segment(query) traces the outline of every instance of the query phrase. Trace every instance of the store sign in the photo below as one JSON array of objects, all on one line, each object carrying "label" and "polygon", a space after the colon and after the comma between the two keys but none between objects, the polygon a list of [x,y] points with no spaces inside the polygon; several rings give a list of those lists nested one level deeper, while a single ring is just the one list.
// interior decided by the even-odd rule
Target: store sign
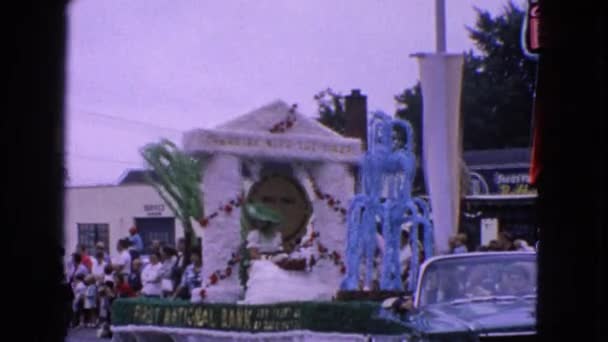
[{"label": "store sign", "polygon": [[482,182],[484,186],[474,187],[476,189],[483,189],[474,194],[512,195],[535,194],[536,190],[530,187],[529,171],[528,168],[510,168],[506,169],[494,169],[472,170],[475,176],[472,178],[474,182]]},{"label": "store sign", "polygon": [[144,210],[148,216],[161,216],[165,209],[165,206],[162,204],[148,204],[144,205]]}]

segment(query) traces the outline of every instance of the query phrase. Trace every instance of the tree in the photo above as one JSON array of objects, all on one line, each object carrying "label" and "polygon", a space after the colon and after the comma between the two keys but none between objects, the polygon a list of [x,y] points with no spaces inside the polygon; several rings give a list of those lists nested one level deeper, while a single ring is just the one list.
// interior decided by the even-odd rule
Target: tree
[{"label": "tree", "polygon": [[407,89],[402,93],[395,96],[395,99],[401,107],[397,110],[396,115],[398,117],[409,121],[414,131],[414,150],[417,161],[416,173],[412,191],[413,195],[418,195],[426,193],[426,187],[424,181],[424,177],[421,160],[422,152],[422,106],[421,85],[418,81],[415,86],[409,89]]},{"label": "tree", "polygon": [[330,87],[325,90],[321,91],[314,96],[315,101],[317,101],[319,116],[318,121],[339,134],[344,134],[346,123],[346,117],[344,109],[344,96],[339,93],[334,92]]},{"label": "tree", "polygon": [[146,175],[148,181],[157,191],[166,204],[174,214],[182,223],[185,239],[184,264],[189,265],[192,248],[196,241],[193,230],[192,219],[197,220],[203,217],[204,211],[202,206],[200,185],[201,181],[201,169],[199,161],[187,155],[178,149],[176,145],[167,139],[163,139],[158,143],[146,145],[140,153],[155,176]]},{"label": "tree", "polygon": [[[536,63],[526,58],[523,53],[520,42],[522,25],[525,17],[525,11],[509,1],[498,16],[494,17],[487,11],[475,7],[477,20],[473,28],[467,27],[470,37],[479,51],[479,55],[471,49],[465,55],[463,74],[461,108],[463,119],[463,149],[485,149],[519,147],[528,147],[530,142],[531,112],[535,79]],[[422,120],[422,103],[420,82],[394,97],[401,106],[395,114],[410,121],[418,134],[417,143],[420,147]]]},{"label": "tree", "polygon": [[[493,17],[489,12],[476,8],[477,20],[474,28],[467,27],[470,36],[479,50],[479,55],[472,50],[465,53],[463,72],[461,107],[463,118],[463,146],[464,150],[521,147],[528,147],[530,142],[531,112],[535,78],[536,64],[524,56],[520,43],[521,28],[525,17],[525,11],[509,1],[499,16]],[[423,107],[421,85],[417,83],[394,97],[400,107],[395,116],[408,120],[412,125],[416,134],[416,155],[421,157],[422,135],[422,115]],[[414,193],[425,193],[425,187],[422,171],[419,164],[414,185]]]}]

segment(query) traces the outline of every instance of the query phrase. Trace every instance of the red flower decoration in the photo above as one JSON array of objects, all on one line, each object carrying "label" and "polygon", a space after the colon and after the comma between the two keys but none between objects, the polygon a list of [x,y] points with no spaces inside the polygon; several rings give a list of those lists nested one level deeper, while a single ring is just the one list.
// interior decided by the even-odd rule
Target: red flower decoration
[{"label": "red flower decoration", "polygon": [[206,290],[207,289],[201,289],[199,293],[200,297],[203,299],[207,297]]},{"label": "red flower decoration", "polygon": [[224,211],[229,214],[231,213],[232,209],[233,209],[231,205],[227,205],[224,207]]},{"label": "red flower decoration", "polygon": [[199,222],[199,223],[202,227],[206,227],[209,223],[209,220],[206,218],[202,219]]},{"label": "red flower decoration", "polygon": [[328,201],[328,205],[333,207],[335,203],[335,202],[334,200],[330,198]]},{"label": "red flower decoration", "polygon": [[338,252],[334,251],[332,254],[333,257],[335,261],[339,262],[341,258],[340,254]]},{"label": "red flower decoration", "polygon": [[210,276],[210,283],[211,285],[215,285],[218,281],[219,280],[217,275],[215,273]]},{"label": "red flower decoration", "polygon": [[319,243],[318,246],[318,251],[321,253],[325,253],[327,252],[327,248],[323,246],[323,245]]},{"label": "red flower decoration", "polygon": [[346,270],[345,266],[343,264],[340,269],[341,274],[345,274]]}]

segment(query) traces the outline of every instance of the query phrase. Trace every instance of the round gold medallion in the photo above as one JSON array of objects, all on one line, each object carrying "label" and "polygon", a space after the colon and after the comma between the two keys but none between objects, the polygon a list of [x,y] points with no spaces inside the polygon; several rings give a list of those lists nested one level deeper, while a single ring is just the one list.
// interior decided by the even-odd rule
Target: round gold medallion
[{"label": "round gold medallion", "polygon": [[252,185],[247,197],[247,201],[251,203],[260,203],[275,210],[281,215],[282,219],[279,228],[281,232],[283,241],[283,248],[287,251],[291,251],[306,232],[306,226],[312,214],[312,205],[308,196],[304,188],[294,179],[290,177],[281,175],[271,175],[263,178],[259,181]]}]

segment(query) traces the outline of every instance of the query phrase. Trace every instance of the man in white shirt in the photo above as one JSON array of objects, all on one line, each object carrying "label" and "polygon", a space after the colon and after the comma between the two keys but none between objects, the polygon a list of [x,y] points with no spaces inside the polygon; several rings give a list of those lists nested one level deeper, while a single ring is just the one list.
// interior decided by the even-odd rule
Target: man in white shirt
[{"label": "man in white shirt", "polygon": [[131,256],[128,250],[129,244],[128,240],[122,239],[118,241],[117,248],[118,256],[113,263],[113,267],[116,272],[123,274],[127,276],[131,273]]},{"label": "man in white shirt", "polygon": [[160,256],[160,252],[153,252],[150,256],[150,263],[146,265],[142,272],[141,278],[143,286],[142,290],[142,294],[147,297],[153,297],[160,298],[162,294],[161,277],[160,268],[161,270]]},{"label": "man in white shirt", "polygon": [[93,265],[92,269],[92,273],[95,277],[97,279],[103,279],[103,277],[105,273],[105,268],[107,265],[105,261],[104,255],[103,252],[97,252],[94,259],[92,261]]}]

